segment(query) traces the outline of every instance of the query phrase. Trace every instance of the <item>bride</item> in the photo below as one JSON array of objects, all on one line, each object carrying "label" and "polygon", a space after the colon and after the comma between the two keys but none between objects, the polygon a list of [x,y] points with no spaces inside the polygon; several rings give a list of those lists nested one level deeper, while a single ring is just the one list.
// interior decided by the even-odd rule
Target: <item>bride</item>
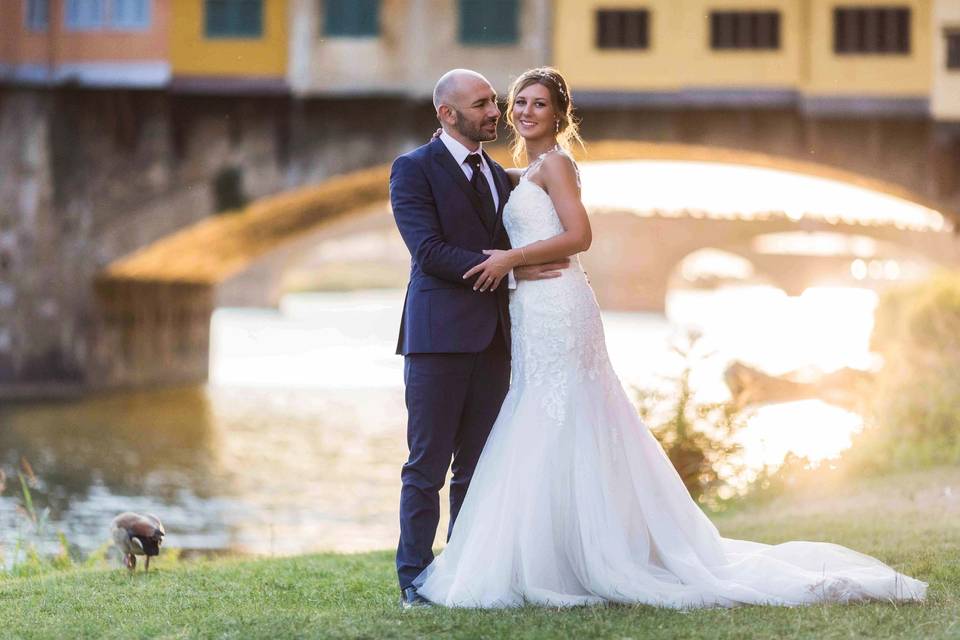
[{"label": "bride", "polygon": [[896,601],[925,599],[927,584],[901,574],[876,559],[835,544],[797,541],[774,545],[724,538],[694,502],[658,442],[639,418],[610,365],[597,301],[575,254],[590,247],[591,229],[580,197],[577,167],[567,149],[578,137],[568,86],[556,69],[540,68],[523,73],[510,87],[506,117],[515,134],[514,159],[526,153],[528,167],[511,175],[516,184],[504,211],[504,224],[514,249],[485,251],[490,257],[464,275],[479,274],[476,289],[496,288],[511,268],[574,256],[560,278],[520,281],[509,299],[512,324],[512,381],[482,454],[445,550],[414,580],[418,593],[434,603],[454,607],[509,607],[531,603],[556,607],[613,602],[685,608],[747,604],[790,605],[870,599]]}]

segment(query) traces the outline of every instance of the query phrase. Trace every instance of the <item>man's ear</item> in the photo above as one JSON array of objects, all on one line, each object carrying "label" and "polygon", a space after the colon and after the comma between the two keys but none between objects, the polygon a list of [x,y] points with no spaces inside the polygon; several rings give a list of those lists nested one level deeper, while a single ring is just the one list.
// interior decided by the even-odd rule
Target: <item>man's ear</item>
[{"label": "man's ear", "polygon": [[444,124],[452,125],[455,123],[456,119],[453,109],[449,106],[442,103],[437,110],[437,117],[442,126]]}]

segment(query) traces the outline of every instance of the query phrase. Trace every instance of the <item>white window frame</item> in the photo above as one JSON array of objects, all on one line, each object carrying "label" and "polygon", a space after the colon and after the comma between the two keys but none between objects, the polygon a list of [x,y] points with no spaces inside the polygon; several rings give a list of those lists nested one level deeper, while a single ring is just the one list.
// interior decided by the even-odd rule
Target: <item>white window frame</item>
[{"label": "white window frame", "polygon": [[[152,19],[152,10],[153,0],[110,0],[109,13],[109,22],[110,28],[114,30],[133,31],[138,31],[147,30],[151,27]],[[117,13],[117,7],[122,3],[132,3],[138,1],[144,8],[144,13],[141,20],[128,20],[123,22],[119,21]]]},{"label": "white window frame", "polygon": [[[71,31],[90,31],[103,29],[106,25],[106,0],[66,0],[64,6],[64,29]],[[80,12],[80,8],[84,8],[91,4],[94,8],[90,15],[75,15]]]},{"label": "white window frame", "polygon": [[32,32],[46,32],[49,27],[50,0],[24,0],[24,15],[25,27]]}]

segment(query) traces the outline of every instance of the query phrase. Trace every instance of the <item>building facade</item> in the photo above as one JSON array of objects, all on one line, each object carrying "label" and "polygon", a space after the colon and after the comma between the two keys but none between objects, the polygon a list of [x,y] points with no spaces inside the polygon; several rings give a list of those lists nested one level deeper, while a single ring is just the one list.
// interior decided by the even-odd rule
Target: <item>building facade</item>
[{"label": "building facade", "polygon": [[682,0],[556,0],[555,11],[553,61],[568,77],[581,103],[680,106],[796,106],[804,112],[819,115],[924,115],[950,116],[952,101],[960,102],[956,68],[948,68],[948,53],[960,58],[960,42],[953,35],[960,6],[951,0],[850,0]]},{"label": "building facade", "polygon": [[169,0],[172,7],[172,20],[170,32],[170,46],[173,76],[172,87],[178,91],[210,93],[283,93],[289,91],[286,84],[289,16],[289,0]]},{"label": "building facade", "polygon": [[5,0],[0,15],[0,80],[21,84],[47,85],[68,84],[98,87],[161,87],[169,84],[171,73],[169,42],[170,4],[162,0]]},{"label": "building facade", "polygon": [[291,26],[289,83],[294,93],[303,96],[395,95],[428,99],[438,76],[451,68],[462,67],[473,68],[485,74],[499,91],[505,91],[511,80],[524,70],[550,62],[553,2],[546,0],[291,0]]},{"label": "building facade", "polygon": [[387,95],[428,99],[436,78],[450,67],[471,67],[485,73],[501,93],[523,69],[551,63],[567,74],[582,106],[790,106],[815,115],[917,115],[948,122],[960,121],[960,3],[953,0],[560,0],[5,0],[0,7],[0,81],[21,84],[162,88],[188,92],[293,94],[302,97]]}]

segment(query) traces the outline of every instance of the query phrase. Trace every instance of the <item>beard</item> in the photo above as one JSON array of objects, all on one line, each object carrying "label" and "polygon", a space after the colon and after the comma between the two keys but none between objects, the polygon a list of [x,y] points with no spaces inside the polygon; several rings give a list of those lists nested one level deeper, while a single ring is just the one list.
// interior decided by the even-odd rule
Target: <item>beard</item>
[{"label": "beard", "polygon": [[485,119],[477,124],[466,119],[460,111],[454,109],[456,116],[455,129],[462,135],[468,139],[478,143],[496,140],[497,136],[496,127],[491,134],[483,130],[483,126],[490,123],[495,124],[499,120],[495,118]]}]

